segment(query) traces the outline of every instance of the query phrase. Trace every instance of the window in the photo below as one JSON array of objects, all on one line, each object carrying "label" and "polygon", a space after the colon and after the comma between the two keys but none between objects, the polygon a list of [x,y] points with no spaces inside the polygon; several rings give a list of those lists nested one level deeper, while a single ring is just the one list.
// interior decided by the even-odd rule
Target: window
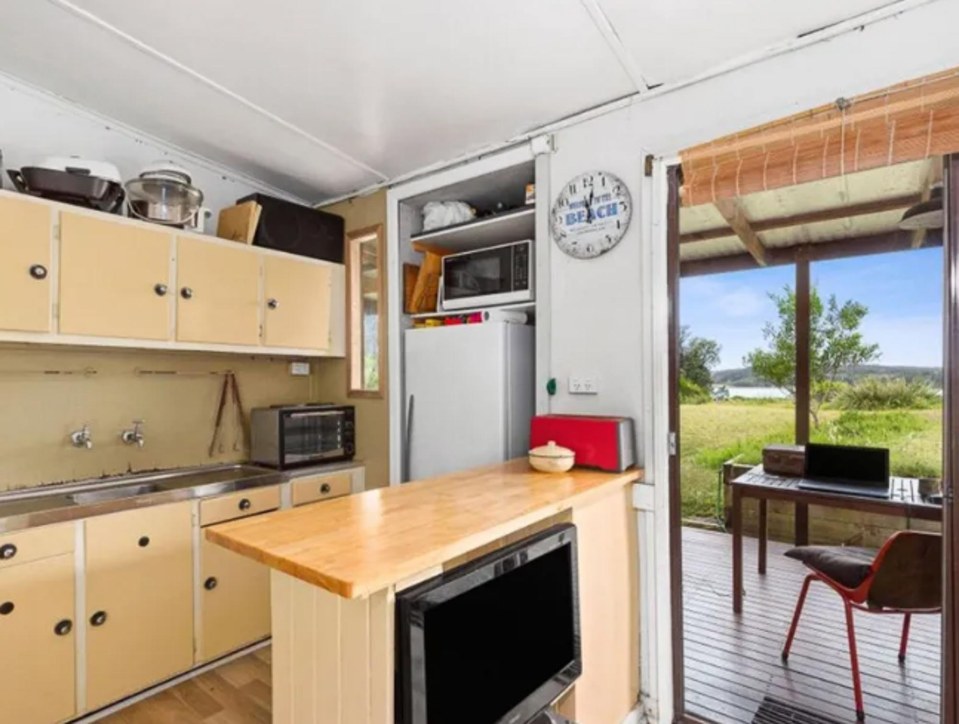
[{"label": "window", "polygon": [[378,225],[347,233],[348,317],[348,355],[349,373],[348,392],[350,396],[364,396],[381,397],[383,380],[382,357],[384,335],[383,242],[382,227]]}]

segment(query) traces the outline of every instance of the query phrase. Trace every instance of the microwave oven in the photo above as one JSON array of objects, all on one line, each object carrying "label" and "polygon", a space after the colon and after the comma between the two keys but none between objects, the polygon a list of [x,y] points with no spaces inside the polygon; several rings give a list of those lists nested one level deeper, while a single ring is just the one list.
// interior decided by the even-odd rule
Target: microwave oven
[{"label": "microwave oven", "polygon": [[253,462],[279,469],[285,469],[298,466],[353,459],[355,452],[355,407],[324,404],[307,404],[256,408],[251,411],[251,457]]},{"label": "microwave oven", "polygon": [[444,312],[484,306],[491,306],[533,301],[533,242],[529,239],[475,250],[448,254],[442,258],[441,306]]}]

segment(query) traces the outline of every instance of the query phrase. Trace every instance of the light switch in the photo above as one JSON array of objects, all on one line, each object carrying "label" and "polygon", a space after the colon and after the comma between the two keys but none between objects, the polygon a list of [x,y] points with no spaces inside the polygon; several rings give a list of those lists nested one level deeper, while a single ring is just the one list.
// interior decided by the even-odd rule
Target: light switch
[{"label": "light switch", "polygon": [[308,376],[310,373],[310,362],[290,362],[290,374],[293,376]]}]

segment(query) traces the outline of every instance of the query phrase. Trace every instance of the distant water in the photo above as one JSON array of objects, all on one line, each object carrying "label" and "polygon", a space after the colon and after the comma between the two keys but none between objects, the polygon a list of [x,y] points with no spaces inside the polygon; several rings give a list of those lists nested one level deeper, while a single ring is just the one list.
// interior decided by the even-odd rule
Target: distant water
[{"label": "distant water", "polygon": [[741,387],[732,386],[725,388],[728,390],[730,398],[764,399],[785,399],[789,398],[789,394],[781,389],[772,387]]}]

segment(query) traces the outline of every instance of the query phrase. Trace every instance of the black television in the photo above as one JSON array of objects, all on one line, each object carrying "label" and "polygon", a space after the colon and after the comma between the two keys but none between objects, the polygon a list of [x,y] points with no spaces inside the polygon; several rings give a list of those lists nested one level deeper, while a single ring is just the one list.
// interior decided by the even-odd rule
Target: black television
[{"label": "black television", "polygon": [[525,724],[537,716],[573,683],[582,672],[575,526],[561,524],[396,594],[396,653],[395,720],[397,724]]}]

